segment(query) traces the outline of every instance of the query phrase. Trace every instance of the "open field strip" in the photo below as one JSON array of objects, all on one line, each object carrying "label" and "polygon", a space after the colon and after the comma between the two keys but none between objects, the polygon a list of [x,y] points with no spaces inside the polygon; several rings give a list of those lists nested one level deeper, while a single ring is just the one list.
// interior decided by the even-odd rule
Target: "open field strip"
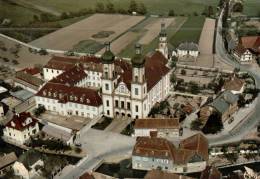
[{"label": "open field strip", "polygon": [[170,24],[174,23],[175,18],[169,18],[161,19],[163,18],[158,18],[157,20],[150,24],[147,24],[144,29],[147,30],[147,31],[144,36],[140,39],[138,43],[143,44],[141,45],[146,45],[150,43],[151,41],[157,37],[161,29],[161,24],[163,20],[165,24],[166,29]]},{"label": "open field strip", "polygon": [[[33,41],[30,44],[38,47],[45,48],[61,50],[69,50],[73,48],[73,46],[84,40],[94,40],[102,43],[106,41],[110,41],[118,36],[145,18],[144,16],[136,16],[118,15],[114,15],[96,14],[87,18],[76,23],[56,31]],[[90,36],[97,34],[97,33],[102,31],[113,31],[113,34],[105,38],[99,39],[95,39]]]},{"label": "open field strip", "polygon": [[200,35],[204,24],[205,18],[204,16],[189,16],[187,20],[173,37],[172,36],[170,40],[171,44],[175,47],[178,47],[179,44],[183,42],[191,42],[198,43],[199,41]]},{"label": "open field strip", "polygon": [[258,0],[245,0],[244,3],[244,8],[243,13],[244,13],[249,16],[259,17],[260,15],[260,1]]},{"label": "open field strip", "polygon": [[[168,39],[174,35],[185,22],[188,19],[185,17],[176,17],[173,23],[168,26],[166,30],[167,32]],[[138,42],[141,37],[142,39],[142,37],[145,32],[144,30],[138,29],[137,31],[143,33],[139,33],[138,36],[140,38],[137,38],[126,46],[118,55],[121,57],[129,57],[133,56],[134,52],[134,44]],[[158,37],[159,33],[158,33],[156,38],[153,39],[149,44],[145,45],[142,46],[143,52],[143,54],[145,54],[158,48]]]},{"label": "open field strip", "polygon": [[206,18],[202,31],[200,36],[199,45],[199,50],[200,54],[212,54],[213,52],[214,35],[215,27],[215,19]]}]

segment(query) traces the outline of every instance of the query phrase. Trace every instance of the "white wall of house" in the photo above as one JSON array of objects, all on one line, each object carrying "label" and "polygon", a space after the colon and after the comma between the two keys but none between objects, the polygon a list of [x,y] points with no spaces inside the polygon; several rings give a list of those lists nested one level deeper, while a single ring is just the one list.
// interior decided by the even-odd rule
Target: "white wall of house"
[{"label": "white wall of house", "polygon": [[103,109],[102,105],[98,106],[94,106],[83,104],[75,103],[71,102],[63,103],[59,103],[58,100],[44,97],[36,96],[35,98],[37,107],[38,106],[43,105],[47,110],[51,111],[56,112],[61,115],[65,116],[66,115],[72,115],[90,118],[94,118],[98,116],[102,115],[103,111],[102,109]]},{"label": "white wall of house", "polygon": [[137,137],[146,136],[150,136],[150,132],[155,131],[159,132],[157,134],[158,137],[179,137],[179,129],[175,128],[177,129],[158,129],[156,128],[146,129],[142,128],[144,129],[135,129],[134,132],[134,136]]},{"label": "white wall of house", "polygon": [[181,57],[184,56],[189,55],[194,57],[198,57],[199,53],[199,51],[184,50],[181,50],[177,49],[177,56]]},{"label": "white wall of house", "polygon": [[23,164],[23,163],[16,161],[13,166],[14,174],[18,176],[20,176],[24,179],[29,179],[30,177],[29,172]]},{"label": "white wall of house", "polygon": [[59,70],[47,68],[43,68],[43,72],[44,80],[48,81],[54,78],[55,77],[56,77],[64,72],[63,70]]},{"label": "white wall of house", "polygon": [[245,63],[252,62],[254,60],[254,56],[249,50],[245,50],[247,51],[241,55],[239,55],[236,53],[234,53],[234,55],[241,63]]},{"label": "white wall of house", "polygon": [[101,88],[102,81],[101,80],[102,74],[101,72],[91,71],[85,71],[85,74],[86,72],[88,76],[87,77],[87,81],[86,83],[88,87],[92,87]]},{"label": "white wall of house", "polygon": [[4,115],[4,110],[3,105],[0,104],[0,117],[3,117]]},{"label": "white wall of house", "polygon": [[39,131],[39,127],[37,122],[35,126],[31,126],[26,129],[22,130],[22,131],[14,129],[14,128],[9,127],[5,127],[4,131],[3,129],[4,137],[8,138],[13,140],[20,144],[24,144],[30,137],[31,136],[37,134]]}]

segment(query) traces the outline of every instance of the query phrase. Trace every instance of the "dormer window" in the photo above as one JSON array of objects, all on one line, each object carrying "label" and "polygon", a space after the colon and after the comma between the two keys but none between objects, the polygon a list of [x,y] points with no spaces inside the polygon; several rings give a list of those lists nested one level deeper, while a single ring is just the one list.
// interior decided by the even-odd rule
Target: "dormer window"
[{"label": "dormer window", "polygon": [[76,97],[75,95],[74,100],[77,101],[78,99],[77,95]]},{"label": "dormer window", "polygon": [[52,94],[50,90],[48,93],[48,96],[51,96]]},{"label": "dormer window", "polygon": [[45,90],[43,92],[44,97],[45,96],[47,95],[47,94]]},{"label": "dormer window", "polygon": [[88,99],[86,99],[87,103],[90,103],[90,100]]}]

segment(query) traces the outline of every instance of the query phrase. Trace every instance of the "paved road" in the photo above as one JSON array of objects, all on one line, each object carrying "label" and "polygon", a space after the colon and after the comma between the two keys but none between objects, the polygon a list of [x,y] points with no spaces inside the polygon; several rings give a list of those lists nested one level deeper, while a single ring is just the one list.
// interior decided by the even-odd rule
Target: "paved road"
[{"label": "paved road", "polygon": [[[222,22],[223,10],[222,10],[218,23],[217,29],[216,44],[216,56],[221,60],[226,63],[231,65],[236,68],[238,68],[242,71],[248,72],[251,75],[255,78],[257,88],[260,88],[260,72],[259,68],[255,68],[247,65],[241,65],[236,61],[227,53],[225,48],[224,47],[223,39],[221,34]],[[259,122],[260,114],[260,110],[255,110],[252,114],[248,119],[248,120],[244,121],[244,124],[229,133],[225,135],[223,135],[210,141],[210,144],[213,145],[220,144],[237,141],[241,140],[246,133],[247,133],[251,130],[256,127],[256,126]],[[260,100],[258,96],[256,103],[255,109],[260,109]]]}]

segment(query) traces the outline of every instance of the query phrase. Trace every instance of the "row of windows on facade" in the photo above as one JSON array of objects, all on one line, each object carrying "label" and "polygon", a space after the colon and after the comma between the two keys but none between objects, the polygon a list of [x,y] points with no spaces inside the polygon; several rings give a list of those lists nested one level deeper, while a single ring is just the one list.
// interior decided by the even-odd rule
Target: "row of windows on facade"
[{"label": "row of windows on facade", "polygon": [[[120,107],[123,109],[125,109],[125,102],[123,101],[121,101],[121,103]],[[127,110],[131,110],[131,106],[130,102],[127,102]],[[115,100],[115,107],[118,108],[119,108],[119,101],[117,100]],[[110,105],[110,103],[108,99],[106,102],[106,106],[109,107]],[[135,111],[138,112],[139,110],[138,109],[138,105],[135,106]]]},{"label": "row of windows on facade", "polygon": [[[36,129],[33,129],[31,133],[31,135],[29,132],[28,136],[32,135],[36,134]],[[9,136],[12,137],[12,133],[10,132],[9,131]],[[25,139],[27,137],[26,133],[24,136]],[[13,133],[13,137],[15,137],[15,133]]]},{"label": "row of windows on facade", "polygon": [[[152,158],[152,161],[156,161],[156,162],[164,164],[168,164],[169,162],[169,160],[167,159],[158,159]],[[139,160],[142,161],[140,160],[144,161],[148,161],[150,160],[146,157],[136,157],[136,160]]]},{"label": "row of windows on facade", "polygon": [[[74,112],[72,111],[67,111],[67,114],[70,115],[74,115],[74,114],[78,116],[82,115],[80,116],[84,117],[91,117],[91,115],[92,114],[83,112],[79,113],[79,111],[75,110]],[[47,110],[51,110],[56,111],[56,107],[53,107],[52,110],[50,106],[47,106]],[[60,112],[64,115],[64,111]],[[93,117],[97,116],[93,114]]]},{"label": "row of windows on facade", "polygon": [[[100,74],[99,72],[92,71],[88,71],[87,73],[88,75],[92,74],[93,75],[97,75],[99,78]],[[59,70],[56,70],[57,75],[58,74],[64,71]],[[55,73],[55,70],[51,69],[51,73]],[[49,72],[49,69],[46,68],[46,72]]]},{"label": "row of windows on facade", "polygon": [[[139,90],[140,89],[136,88],[133,90],[135,91],[135,95],[139,95]],[[119,90],[119,92],[124,93],[125,91],[123,85]],[[108,90],[109,90],[109,84],[105,84],[105,89]],[[144,87],[144,94],[146,92]]]},{"label": "row of windows on facade", "polygon": [[[74,95],[70,95],[70,97],[69,97],[71,101],[78,101],[78,98],[83,104],[84,100],[88,103],[90,103],[90,101],[87,97],[86,99],[85,96],[83,96],[79,98],[77,97],[79,96]],[[53,93],[49,91],[48,93],[48,97],[52,97],[52,94],[55,99],[57,96],[58,98],[58,93],[56,92]],[[66,96],[62,93],[59,94],[59,98],[59,99],[63,99],[64,96]],[[45,96],[47,96],[47,93],[44,89],[43,94]],[[46,100],[44,99],[46,98],[42,98],[42,101]],[[47,102],[49,102],[49,100],[47,97]],[[55,102],[55,101],[53,98],[53,102]]]}]

